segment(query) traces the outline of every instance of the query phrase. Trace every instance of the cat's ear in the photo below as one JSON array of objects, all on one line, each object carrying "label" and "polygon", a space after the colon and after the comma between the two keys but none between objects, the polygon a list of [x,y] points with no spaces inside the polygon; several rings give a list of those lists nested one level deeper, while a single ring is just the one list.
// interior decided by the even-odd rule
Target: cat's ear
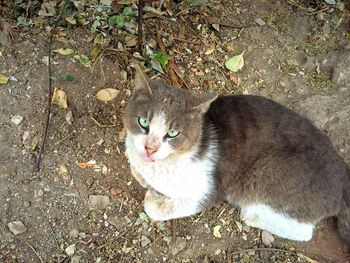
[{"label": "cat's ear", "polygon": [[138,63],[134,63],[135,69],[136,69],[134,83],[135,90],[143,90],[141,89],[148,91],[152,96],[152,91],[150,86],[148,77],[146,76]]},{"label": "cat's ear", "polygon": [[194,107],[191,109],[195,110],[199,110],[203,113],[205,113],[208,109],[210,105],[218,96],[218,94],[214,92],[209,92],[211,93],[207,93],[195,95],[194,103],[195,103]]}]

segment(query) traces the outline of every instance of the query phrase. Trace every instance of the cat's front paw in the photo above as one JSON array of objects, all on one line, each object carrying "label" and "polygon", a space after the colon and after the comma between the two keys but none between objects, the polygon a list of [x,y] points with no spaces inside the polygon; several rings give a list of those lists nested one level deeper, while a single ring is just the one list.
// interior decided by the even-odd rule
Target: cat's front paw
[{"label": "cat's front paw", "polygon": [[144,203],[144,207],[145,211],[150,218],[157,221],[162,221],[169,220],[173,218],[172,213],[173,215],[174,207],[173,200],[170,198],[161,194],[150,188],[150,189],[147,190],[145,197]]}]

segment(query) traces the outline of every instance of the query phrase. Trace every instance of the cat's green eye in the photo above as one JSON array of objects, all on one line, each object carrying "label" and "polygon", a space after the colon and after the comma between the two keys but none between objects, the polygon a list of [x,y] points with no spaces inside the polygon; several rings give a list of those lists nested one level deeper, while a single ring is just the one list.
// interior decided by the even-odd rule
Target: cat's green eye
[{"label": "cat's green eye", "polygon": [[138,117],[138,122],[140,126],[144,129],[149,129],[149,125],[148,121],[144,118],[142,117]]},{"label": "cat's green eye", "polygon": [[167,135],[169,138],[173,138],[179,135],[179,132],[175,130],[172,130],[168,131]]}]

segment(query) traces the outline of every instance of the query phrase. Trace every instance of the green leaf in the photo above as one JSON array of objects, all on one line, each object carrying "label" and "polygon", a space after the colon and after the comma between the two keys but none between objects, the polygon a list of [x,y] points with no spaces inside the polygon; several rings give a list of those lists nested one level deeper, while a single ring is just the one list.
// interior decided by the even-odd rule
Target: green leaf
[{"label": "green leaf", "polygon": [[116,25],[119,27],[123,27],[125,23],[125,16],[123,15],[115,15],[110,17],[109,17],[108,21],[108,25],[112,27]]},{"label": "green leaf", "polygon": [[135,12],[133,11],[131,7],[127,6],[123,9],[123,13],[121,13],[125,16],[136,16]]},{"label": "green leaf", "polygon": [[157,224],[157,229],[159,232],[167,230],[166,229],[166,227],[164,223],[162,222],[161,222]]},{"label": "green leaf", "polygon": [[162,73],[164,73],[165,70],[166,72],[166,66],[168,62],[169,58],[169,55],[163,52],[158,52],[152,57],[151,62],[152,68]]},{"label": "green leaf", "polygon": [[84,67],[91,67],[91,62],[89,58],[90,57],[88,57],[85,55],[75,55],[74,58],[80,62]]},{"label": "green leaf", "polygon": [[74,53],[74,50],[70,48],[58,48],[60,49],[55,49],[51,51],[54,52],[60,53],[60,54],[65,56],[70,55]]},{"label": "green leaf", "polygon": [[33,23],[31,19],[28,19],[22,16],[18,16],[20,17],[17,17],[17,26],[22,26],[24,27],[33,25]]},{"label": "green leaf", "polygon": [[49,77],[54,81],[59,81],[61,78],[61,76],[57,74],[54,74]]},{"label": "green leaf", "polygon": [[244,64],[244,58],[243,56],[245,52],[244,50],[240,55],[235,56],[226,61],[225,65],[227,69],[228,69],[233,72],[236,72],[243,68]]},{"label": "green leaf", "polygon": [[147,213],[142,212],[140,213],[139,214],[139,218],[144,221],[149,222],[149,219],[147,215],[145,214]]},{"label": "green leaf", "polygon": [[74,79],[74,77],[73,76],[68,74],[66,77],[66,80],[69,81],[73,81]]}]

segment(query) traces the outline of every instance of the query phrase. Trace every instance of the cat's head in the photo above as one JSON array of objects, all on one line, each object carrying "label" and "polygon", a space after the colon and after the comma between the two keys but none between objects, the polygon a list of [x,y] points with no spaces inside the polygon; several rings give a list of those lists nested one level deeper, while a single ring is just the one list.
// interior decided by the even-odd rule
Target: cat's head
[{"label": "cat's head", "polygon": [[201,134],[203,122],[203,116],[212,101],[216,99],[217,95],[213,93],[201,94],[196,94],[186,90],[170,86],[158,80],[152,80],[147,77],[138,66],[136,66],[135,83],[135,90],[128,104],[123,117],[124,125],[127,131],[128,138],[139,156],[146,162],[150,162],[168,158],[186,153],[198,145]]}]

